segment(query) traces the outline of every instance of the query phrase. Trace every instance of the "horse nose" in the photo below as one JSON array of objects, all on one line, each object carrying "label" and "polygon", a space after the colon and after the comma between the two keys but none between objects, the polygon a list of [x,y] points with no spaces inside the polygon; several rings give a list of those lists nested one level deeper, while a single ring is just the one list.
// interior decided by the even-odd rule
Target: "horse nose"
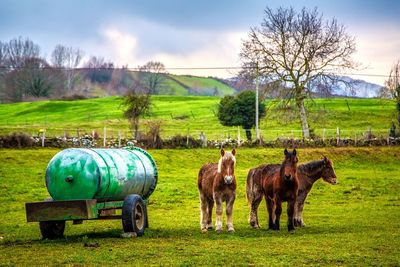
[{"label": "horse nose", "polygon": [[291,180],[291,174],[287,175],[285,173],[285,179],[287,180]]},{"label": "horse nose", "polygon": [[232,176],[225,176],[225,183],[227,184],[231,184],[232,182]]}]

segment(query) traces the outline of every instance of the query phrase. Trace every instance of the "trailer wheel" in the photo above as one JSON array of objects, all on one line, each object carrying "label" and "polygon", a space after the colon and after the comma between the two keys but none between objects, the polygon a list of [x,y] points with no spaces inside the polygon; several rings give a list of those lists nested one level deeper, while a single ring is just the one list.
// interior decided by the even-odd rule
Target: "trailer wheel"
[{"label": "trailer wheel", "polygon": [[131,194],[126,197],[123,204],[122,211],[122,220],[123,228],[124,232],[135,232],[139,236],[143,236],[145,228],[147,219],[146,209],[143,201],[140,196],[135,194]]},{"label": "trailer wheel", "polygon": [[40,221],[39,224],[40,229],[43,239],[56,239],[63,238],[64,236],[65,225],[65,221]]}]

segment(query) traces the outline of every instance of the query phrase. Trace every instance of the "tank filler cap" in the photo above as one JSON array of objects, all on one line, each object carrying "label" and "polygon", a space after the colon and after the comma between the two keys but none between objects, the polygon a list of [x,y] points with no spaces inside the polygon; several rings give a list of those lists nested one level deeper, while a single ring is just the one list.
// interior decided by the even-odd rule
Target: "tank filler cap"
[{"label": "tank filler cap", "polygon": [[72,183],[74,178],[72,178],[74,177],[70,175],[66,177],[65,180],[66,182],[71,183]]}]

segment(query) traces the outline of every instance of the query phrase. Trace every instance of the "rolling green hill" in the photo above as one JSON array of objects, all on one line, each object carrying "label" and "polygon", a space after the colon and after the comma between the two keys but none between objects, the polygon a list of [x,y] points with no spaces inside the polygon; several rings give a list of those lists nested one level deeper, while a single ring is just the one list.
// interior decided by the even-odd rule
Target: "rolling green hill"
[{"label": "rolling green hill", "polygon": [[[121,97],[106,97],[93,99],[70,101],[48,101],[28,102],[9,104],[0,104],[0,134],[16,131],[23,131],[34,134],[40,129],[46,128],[48,136],[68,134],[74,135],[79,127],[81,132],[90,132],[95,129],[102,134],[104,126],[114,137],[119,130],[125,135],[130,137],[129,125],[126,119],[122,117]],[[314,129],[317,135],[328,137],[334,137],[339,126],[343,137],[361,136],[370,126],[375,134],[387,135],[392,122],[396,122],[396,114],[393,102],[389,100],[371,99],[318,99],[308,102],[310,127]],[[220,98],[207,96],[153,96],[151,114],[141,119],[142,129],[146,133],[146,122],[156,120],[161,121],[161,136],[165,138],[179,134],[185,135],[188,133],[196,138],[203,131],[209,139],[237,138],[237,127],[225,127],[220,124],[216,116],[217,109]],[[262,137],[269,140],[281,137],[301,137],[300,124],[298,118],[294,112],[281,112],[272,101],[267,100],[267,116],[261,120],[260,126]],[[244,131],[240,129],[241,137],[244,138]]]}]

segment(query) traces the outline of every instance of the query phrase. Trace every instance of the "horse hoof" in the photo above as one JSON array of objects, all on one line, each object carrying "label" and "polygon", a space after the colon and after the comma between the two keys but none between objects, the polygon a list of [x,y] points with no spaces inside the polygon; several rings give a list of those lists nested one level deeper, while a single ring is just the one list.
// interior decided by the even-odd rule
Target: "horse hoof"
[{"label": "horse hoof", "polygon": [[206,233],[208,231],[207,228],[205,228],[201,229],[201,231],[202,233]]},{"label": "horse hoof", "polygon": [[235,232],[234,228],[229,228],[231,229],[228,229],[229,234],[230,233],[234,233]]},{"label": "horse hoof", "polygon": [[216,229],[217,234],[218,233],[222,233],[222,229]]},{"label": "horse hoof", "polygon": [[208,226],[207,228],[208,230],[212,230],[213,228],[213,226]]}]

